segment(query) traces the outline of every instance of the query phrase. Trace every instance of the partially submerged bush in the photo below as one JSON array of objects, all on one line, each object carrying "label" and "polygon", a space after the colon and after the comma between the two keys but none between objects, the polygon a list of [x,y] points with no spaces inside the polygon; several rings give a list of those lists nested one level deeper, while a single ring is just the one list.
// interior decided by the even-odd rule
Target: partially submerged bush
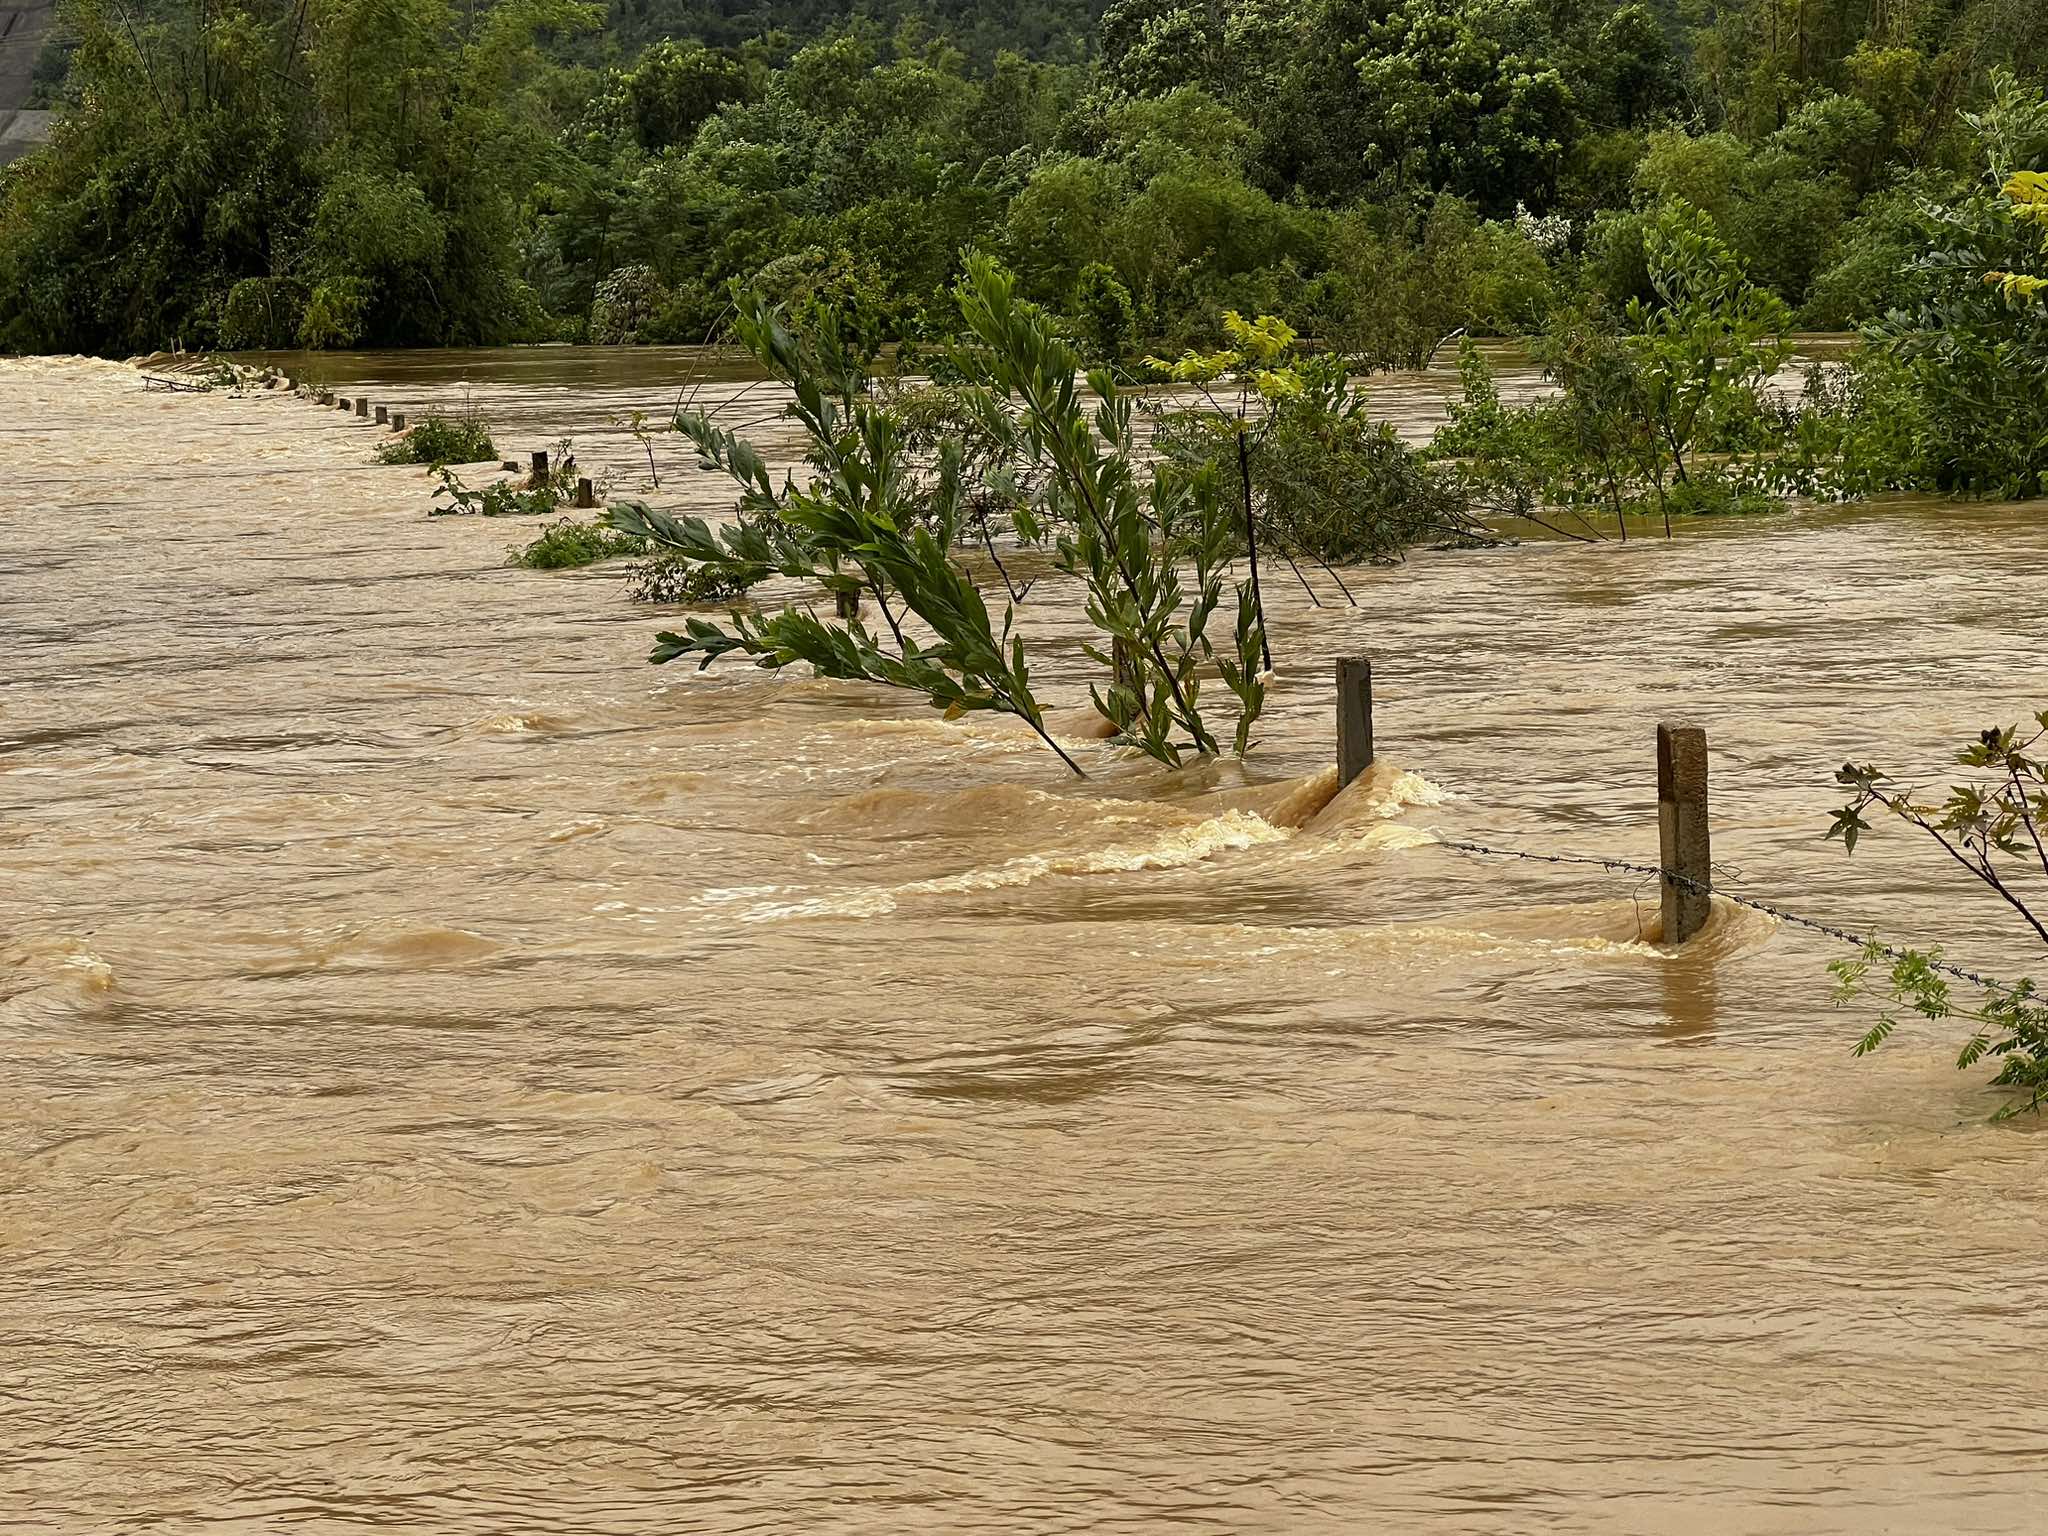
[{"label": "partially submerged bush", "polygon": [[514,551],[511,563],[531,569],[549,570],[581,567],[619,557],[644,555],[647,551],[646,543],[637,537],[619,532],[602,523],[592,523],[566,518],[546,528],[541,535],[523,548]]},{"label": "partially submerged bush", "polygon": [[[1781,462],[1796,463],[1787,414],[1766,400],[1767,383],[1787,354],[1785,306],[1747,281],[1739,262],[1697,208],[1673,201],[1644,219],[1642,234],[1651,300],[1631,299],[1618,317],[1599,306],[1558,310],[1536,350],[1560,394],[1515,409],[1503,406],[1484,358],[1468,342],[1460,351],[1463,396],[1431,446],[1430,458],[1445,464],[1468,496],[1497,515],[1523,517],[1572,538],[1604,538],[1586,518],[1590,509],[1606,508],[1621,539],[1629,537],[1629,515],[1649,512],[1661,518],[1667,538],[1673,512],[1754,510],[1764,489],[1786,478]],[[1695,462],[1699,455],[1732,452],[1764,457],[1734,473]],[[1576,517],[1584,534],[1564,525]]]},{"label": "partially submerged bush", "polygon": [[766,567],[705,564],[673,552],[646,561],[632,568],[628,596],[633,601],[659,604],[715,606],[737,600],[770,573]]},{"label": "partially submerged bush", "polygon": [[1921,210],[1921,253],[1902,275],[1908,298],[1866,333],[1890,358],[1889,403],[1913,424],[1906,448],[1914,478],[1944,492],[2031,498],[2048,490],[2048,94],[2001,71],[1994,76],[1995,102],[1982,114],[1963,116],[1979,143],[1985,171],[1982,183],[1945,206],[1929,204]]},{"label": "partially submerged bush", "polygon": [[[445,464],[434,467],[440,485],[434,493],[435,505],[429,515],[531,516],[546,515],[570,500],[579,474],[568,440],[558,440],[549,454],[550,466],[546,480],[519,482],[502,479],[480,489],[470,488]],[[448,498],[448,506],[438,505],[443,497]]]},{"label": "partially submerged bush", "polygon": [[[441,483],[434,493],[435,505],[430,509],[429,516],[476,515],[488,517],[545,515],[556,510],[565,498],[560,488],[551,481],[537,486],[522,486],[510,480],[500,480],[478,489],[466,486],[450,467],[442,466],[437,470]],[[445,506],[440,503],[443,496],[449,499]]]},{"label": "partially submerged bush", "polygon": [[436,466],[490,461],[498,454],[487,424],[473,412],[466,411],[459,416],[430,412],[403,434],[379,447],[378,458],[384,464],[422,464]]},{"label": "partially submerged bush", "polygon": [[[1284,380],[1259,398],[1260,415],[1251,418],[1214,410],[1172,411],[1163,416],[1155,442],[1162,454],[1191,472],[1205,464],[1213,467],[1243,522],[1247,481],[1257,513],[1257,531],[1287,558],[1305,557],[1321,563],[1397,562],[1410,546],[1433,541],[1478,542],[1484,537],[1468,502],[1451,478],[1427,466],[1389,424],[1371,419],[1364,395],[1351,387],[1342,359],[1325,356],[1306,360],[1280,373],[1264,371],[1266,381]],[[1242,473],[1236,458],[1240,430],[1247,435]]]}]

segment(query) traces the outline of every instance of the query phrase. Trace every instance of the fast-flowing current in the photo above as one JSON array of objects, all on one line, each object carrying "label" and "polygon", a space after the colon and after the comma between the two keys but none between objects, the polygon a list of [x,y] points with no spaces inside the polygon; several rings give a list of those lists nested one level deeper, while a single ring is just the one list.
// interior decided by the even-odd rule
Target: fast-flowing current
[{"label": "fast-flowing current", "polygon": [[[1656,723],[1706,727],[1717,884],[2008,976],[2034,961],[2011,923],[1898,828],[1845,855],[1823,839],[1845,758],[1942,781],[1956,740],[2048,705],[2048,524],[2026,507],[1897,500],[1679,527],[1677,536],[1419,554],[1387,570],[1264,572],[1276,674],[1251,756],[1172,774],[1072,729],[1080,780],[1014,721],[941,718],[917,697],[740,665],[649,667],[651,635],[678,615],[627,603],[622,567],[539,573],[505,563],[532,521],[428,516],[430,477],[374,463],[375,426],[282,394],[167,393],[113,363],[0,361],[0,1351],[0,1532],[2038,1532],[2048,1483],[2039,1308],[2048,1274],[2038,1129],[1990,1124],[1984,1072],[1952,1069],[1962,1025],[1909,1023],[1873,1057],[1849,1055],[1873,1012],[1830,1003],[1832,940],[1723,899],[1699,939],[1661,947],[1655,884],[1637,875],[1455,852],[1445,842],[1654,864]],[[771,393],[687,354],[539,352],[329,359],[325,383],[411,413],[472,402],[510,459],[565,438],[611,493],[707,512],[731,499],[670,434],[647,455],[620,421],[695,397],[789,448]],[[1040,695],[1071,728],[1092,677],[1077,589],[1047,575],[1021,610]],[[1380,764],[1331,804],[1335,658],[1373,658]],[[1452,381],[1440,374],[1380,382],[1380,406],[1415,433]]]}]

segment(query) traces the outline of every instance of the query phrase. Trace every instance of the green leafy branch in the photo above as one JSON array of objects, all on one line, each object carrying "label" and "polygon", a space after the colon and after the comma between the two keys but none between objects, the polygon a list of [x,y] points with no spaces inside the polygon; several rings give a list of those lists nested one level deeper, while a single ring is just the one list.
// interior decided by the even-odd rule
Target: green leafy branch
[{"label": "green leafy branch", "polygon": [[2030,753],[2048,729],[2048,710],[2035,717],[2037,729],[2023,739],[2018,726],[1987,729],[1957,755],[1958,765],[1989,772],[1989,779],[1950,786],[1947,798],[1938,804],[1916,802],[1912,793],[1870,765],[1844,764],[1835,780],[1855,793],[1837,813],[1827,835],[1853,853],[1860,834],[1872,829],[1865,813],[1875,810],[1906,822],[1932,839],[1950,859],[2012,908],[2047,945],[2048,927],[2015,888],[2016,880],[2000,861],[2016,859],[2048,876],[2048,844],[2042,828],[2048,825],[2048,763]]},{"label": "green leafy branch", "polygon": [[[1016,298],[1014,279],[993,261],[973,257],[955,293],[973,346],[960,349],[956,362],[979,389],[971,392],[987,432],[1010,446],[1011,465],[1047,470],[1036,504],[1055,524],[1058,567],[1085,582],[1087,617],[1111,644],[1087,653],[1113,672],[1109,689],[1090,687],[1097,706],[1126,740],[1165,764],[1178,765],[1186,751],[1207,755],[1221,750],[1199,709],[1202,669],[1211,662],[1238,703],[1234,750],[1245,751],[1265,696],[1257,665],[1265,647],[1255,591],[1248,582],[1239,588],[1234,644],[1220,656],[1207,637],[1207,621],[1223,600],[1222,573],[1233,548],[1233,530],[1210,473],[1183,474],[1155,465],[1142,494],[1133,468],[1132,403],[1106,369],[1089,372],[1085,383],[1097,399],[1092,413],[1081,398],[1078,360],[1037,307]],[[1028,540],[1040,532],[1038,520],[1027,508],[1013,520]],[[1193,598],[1180,582],[1183,558],[1193,564]]]},{"label": "green leafy branch", "polygon": [[[1974,780],[1950,786],[1945,800],[1928,803],[1871,765],[1844,764],[1835,779],[1854,793],[1835,815],[1826,835],[1853,853],[1862,835],[1873,830],[1872,812],[1901,821],[1927,836],[1957,868],[2001,898],[2045,945],[2048,934],[2023,884],[2037,872],[2048,879],[2048,764],[2033,751],[2048,732],[2048,711],[2042,711],[2028,733],[2018,726],[1988,728],[1957,754],[1957,763],[1976,772]],[[1937,950],[1893,950],[1873,940],[1857,959],[1832,963],[1838,1005],[1870,991],[1872,966],[1889,959],[1883,982],[1889,1005],[1854,1047],[1858,1056],[1873,1052],[1896,1031],[1902,1009],[1935,1021],[1960,1017],[1975,1026],[1958,1055],[1958,1068],[1968,1068],[1989,1057],[2002,1061],[1992,1086],[2025,1089],[2028,1097],[2005,1105],[1997,1119],[2040,1106],[2048,1096],[2048,1013],[2031,980],[1987,985],[1975,1006],[1957,1003]]]},{"label": "green leafy branch", "polygon": [[[814,476],[806,485],[786,474],[779,485],[758,450],[702,413],[679,414],[676,425],[697,447],[702,465],[725,474],[739,488],[738,523],[713,531],[702,519],[670,516],[636,502],[616,505],[608,513],[612,526],[668,548],[689,560],[756,579],[767,570],[820,584],[839,595],[871,594],[888,628],[880,639],[856,616],[837,627],[794,607],[770,616],[730,615],[729,629],[692,617],[681,632],[661,632],[651,657],[656,664],[696,655],[700,669],[736,651],[769,670],[804,661],[822,676],[876,682],[922,692],[950,718],[981,710],[1017,715],[1078,775],[1083,771],[1045,729],[1021,639],[1013,635],[1014,606],[1006,607],[999,632],[974,582],[949,557],[961,501],[957,446],[941,445],[935,487],[922,486],[892,415],[872,400],[827,311],[810,339],[796,337],[773,306],[752,295],[740,298],[736,326],[743,341],[794,397],[788,411],[805,428]],[[937,643],[919,643],[903,625],[913,615],[933,632]],[[937,518],[918,517],[935,505]]]}]

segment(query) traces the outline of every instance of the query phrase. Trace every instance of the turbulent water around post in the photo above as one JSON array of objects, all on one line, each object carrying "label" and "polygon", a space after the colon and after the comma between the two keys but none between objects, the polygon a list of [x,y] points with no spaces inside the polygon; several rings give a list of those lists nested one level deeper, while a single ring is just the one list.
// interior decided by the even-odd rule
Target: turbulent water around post
[{"label": "turbulent water around post", "polygon": [[[2037,1313],[2047,1274],[2037,1128],[1989,1125],[1983,1074],[1954,1072],[1955,1027],[1909,1027],[1872,1059],[1848,1056],[1870,1015],[1830,1007],[1827,939],[1728,903],[1682,952],[1658,946],[1655,885],[1592,868],[1475,859],[1443,840],[1655,862],[1654,725],[1705,725],[1722,884],[2009,975],[2029,960],[2008,922],[1896,833],[1845,857],[1821,839],[1845,757],[1941,771],[1954,738],[2048,704],[2048,526],[2029,508],[1891,502],[1681,528],[1680,538],[1432,554],[1304,591],[1282,564],[1265,569],[1277,677],[1250,759],[1171,775],[1075,732],[1085,782],[1009,721],[944,721],[914,697],[726,664],[706,674],[644,662],[662,613],[627,604],[618,567],[551,575],[504,564],[532,521],[427,518],[427,474],[373,463],[374,427],[281,395],[164,394],[111,364],[0,361],[0,430],[10,451],[0,556],[0,1530],[501,1533],[708,1531],[2037,1531],[2048,1474]],[[670,437],[658,493],[617,413],[665,414],[685,384],[739,422],[773,414],[773,398],[684,354],[333,359],[330,382],[414,413],[473,395],[510,458],[566,435],[615,492],[708,512],[730,500]],[[1041,696],[1077,722],[1090,672],[1075,589],[1049,575],[1023,610]],[[1335,657],[1374,657],[1381,765],[1329,805]],[[1391,380],[1382,405],[1419,432],[1449,380]]]}]

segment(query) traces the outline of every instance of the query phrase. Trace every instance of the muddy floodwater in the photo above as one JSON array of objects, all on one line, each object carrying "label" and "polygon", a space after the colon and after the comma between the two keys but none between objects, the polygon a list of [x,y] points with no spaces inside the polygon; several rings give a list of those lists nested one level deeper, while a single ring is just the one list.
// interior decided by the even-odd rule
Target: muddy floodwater
[{"label": "muddy floodwater", "polygon": [[[0,1532],[2039,1532],[2048,1488],[2039,1304],[2048,1284],[2039,1130],[1988,1125],[1984,1074],[1954,1072],[1955,1027],[1911,1027],[1870,1060],[1848,1056],[1869,1015],[1830,1007],[1826,939],[1725,904],[1682,952],[1656,945],[1655,888],[1599,869],[1474,859],[1441,841],[1654,861],[1653,729],[1661,718],[1706,726],[1722,882],[1832,922],[1924,941],[2004,975],[2030,961],[2009,924],[1897,835],[1845,857],[1822,840],[1843,758],[1939,768],[1954,737],[2048,704],[2048,524],[2030,508],[1897,502],[1682,528],[1680,538],[1433,555],[1346,576],[1359,605],[1268,567],[1276,679],[1250,760],[1172,775],[1075,736],[1084,782],[1006,721],[943,722],[919,700],[801,676],[646,665],[663,614],[626,603],[620,568],[550,574],[505,565],[531,522],[428,518],[425,472],[373,464],[374,427],[284,396],[164,394],[116,364],[0,361],[0,1325]],[[659,493],[615,414],[665,411],[687,381],[742,421],[767,392],[681,353],[330,359],[328,380],[408,411],[472,395],[513,457],[566,436],[616,493],[709,510],[725,499],[672,440],[658,449]],[[1326,810],[1335,656],[1375,658],[1381,765]],[[1088,675],[1075,591],[1049,577],[1025,605],[1042,697],[1077,707]],[[1385,383],[1385,408],[1419,432],[1447,375]]]}]

